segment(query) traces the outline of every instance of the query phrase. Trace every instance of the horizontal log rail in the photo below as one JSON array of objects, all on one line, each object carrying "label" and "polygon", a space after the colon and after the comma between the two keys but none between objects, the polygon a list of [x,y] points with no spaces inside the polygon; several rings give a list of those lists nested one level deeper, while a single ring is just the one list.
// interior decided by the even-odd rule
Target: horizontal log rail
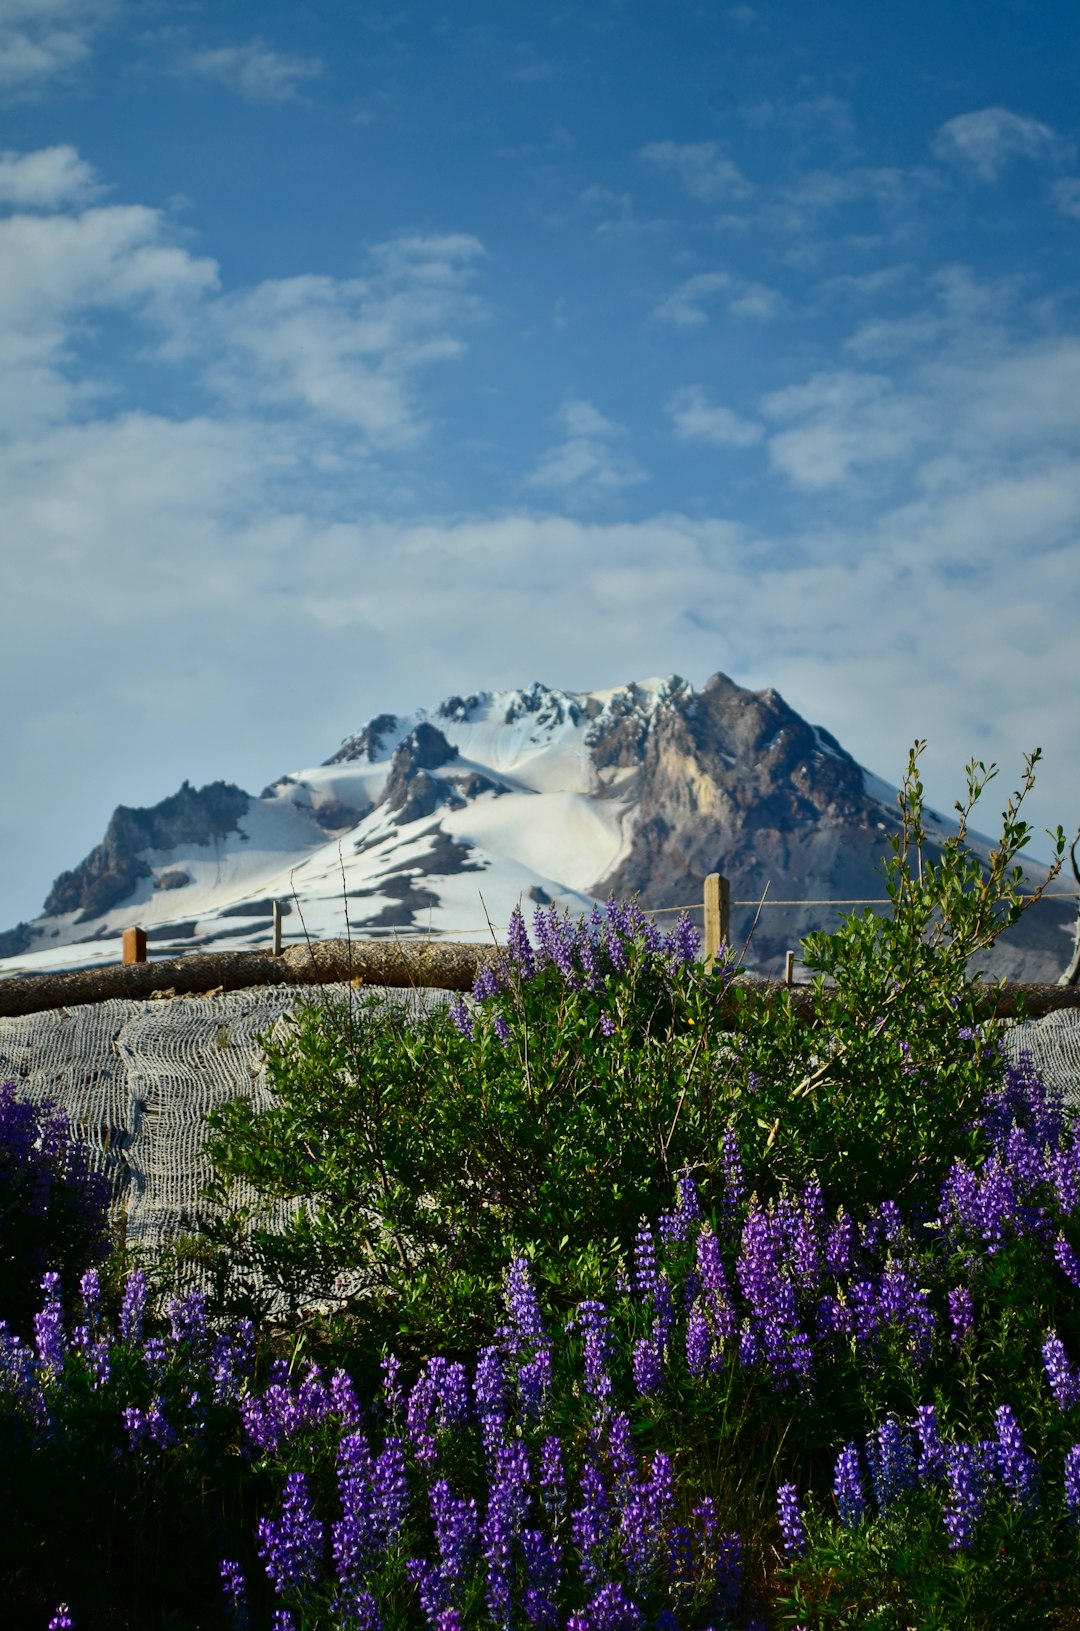
[{"label": "horizontal log rail", "polygon": [[[11,1017],[116,999],[140,1000],[159,995],[202,995],[269,985],[316,986],[350,981],[373,986],[469,991],[479,970],[499,956],[503,948],[445,941],[337,940],[290,946],[277,956],[271,952],[217,951],[147,962],[120,963],[80,971],[13,976],[0,980],[0,1017]],[[984,1018],[1014,1019],[1021,1008],[1032,1019],[1060,1009],[1080,1009],[1080,987],[1055,984],[985,984]],[[796,1014],[809,1017],[816,1000],[813,987],[744,975],[736,982],[756,999],[771,1001],[782,991],[788,991]],[[730,1015],[730,997],[720,1005]]]}]

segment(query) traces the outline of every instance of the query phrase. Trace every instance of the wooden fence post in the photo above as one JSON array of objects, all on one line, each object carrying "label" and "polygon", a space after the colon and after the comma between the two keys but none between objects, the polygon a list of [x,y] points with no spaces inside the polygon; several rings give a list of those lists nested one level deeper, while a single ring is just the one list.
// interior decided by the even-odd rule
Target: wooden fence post
[{"label": "wooden fence post", "polygon": [[280,902],[275,900],[272,904],[272,955],[276,957],[280,956],[282,952],[282,911]]},{"label": "wooden fence post", "polygon": [[126,965],[143,963],[147,962],[147,943],[145,931],[139,927],[130,927],[123,930],[122,945],[122,962]]},{"label": "wooden fence post", "polygon": [[704,960],[706,971],[711,971],[719,948],[729,943],[729,881],[718,873],[711,873],[704,879]]}]

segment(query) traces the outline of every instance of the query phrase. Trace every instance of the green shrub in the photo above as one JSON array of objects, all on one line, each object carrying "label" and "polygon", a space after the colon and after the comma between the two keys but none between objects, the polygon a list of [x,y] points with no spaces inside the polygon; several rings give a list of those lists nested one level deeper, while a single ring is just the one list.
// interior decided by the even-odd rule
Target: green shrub
[{"label": "green shrub", "polygon": [[[321,1003],[298,1010],[285,1040],[263,1044],[275,1104],[259,1112],[249,1100],[234,1100],[211,1115],[212,1199],[228,1204],[236,1179],[253,1184],[265,1203],[232,1223],[229,1244],[291,1302],[336,1296],[353,1277],[368,1330],[393,1343],[425,1351],[435,1342],[465,1349],[491,1327],[507,1257],[517,1250],[529,1255],[555,1306],[565,1309],[594,1290],[631,1239],[641,1214],[656,1211],[670,1192],[674,1173],[713,1150],[722,1130],[705,1058],[708,1007],[726,978],[722,967],[707,978],[693,962],[697,938],[686,924],[664,941],[633,909],[613,908],[582,926],[539,913],[537,947],[516,919],[517,952],[480,980],[477,1008],[435,1009],[417,1020],[375,1001]],[[300,1201],[285,1229],[271,1227],[265,1207],[281,1201]]]},{"label": "green shrub", "polygon": [[[978,958],[1047,886],[1025,897],[1016,856],[1030,842],[1031,828],[1018,812],[1033,783],[1039,749],[1026,759],[1023,788],[1009,796],[1000,840],[985,865],[966,845],[969,817],[997,768],[974,761],[967,766],[967,800],[955,804],[960,823],[933,860],[929,854],[918,760],[925,743],[915,743],[899,796],[900,824],[884,867],[892,915],[851,914],[834,933],[811,933],[803,943],[803,960],[815,976],[808,1005],[797,1013],[794,998],[783,990],[765,1005],[744,987],[734,987],[736,1038],[726,1077],[734,1123],[756,1180],[772,1188],[818,1175],[829,1199],[851,1206],[919,1196],[932,1202],[955,1157],[973,1152],[969,1129],[982,1098],[1000,1075],[1000,1060],[986,1027],[988,987],[979,981]],[[1060,867],[1066,839],[1058,827],[1050,879]]]}]

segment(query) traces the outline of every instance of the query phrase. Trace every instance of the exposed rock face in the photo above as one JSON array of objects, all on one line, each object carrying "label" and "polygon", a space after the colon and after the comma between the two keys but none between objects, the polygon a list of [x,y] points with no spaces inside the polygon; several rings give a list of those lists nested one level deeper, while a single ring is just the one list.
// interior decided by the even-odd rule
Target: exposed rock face
[{"label": "exposed rock face", "polygon": [[[0,931],[0,958],[19,956],[31,949],[35,933],[24,920],[8,931]],[[40,935],[40,928],[36,933]]]},{"label": "exposed rock face", "polygon": [[438,729],[426,722],[420,722],[399,744],[394,754],[382,801],[387,809],[396,812],[399,822],[406,823],[432,815],[447,798],[445,784],[428,773],[458,758],[458,750],[450,745]]},{"label": "exposed rock face", "polygon": [[[775,691],[749,692],[718,673],[697,693],[680,682],[649,717],[628,703],[603,721],[592,752],[599,768],[629,770],[617,787],[633,796],[638,807],[629,854],[600,887],[619,896],[634,894],[652,905],[676,905],[698,900],[704,875],[717,870],[729,879],[733,900],[758,900],[767,888],[773,899],[880,898],[884,892],[880,864],[891,819],[864,792],[861,767],[827,733],[807,724]],[[772,963],[813,927],[834,926],[837,917],[810,906],[791,910],[764,908],[754,938],[754,962]],[[744,937],[755,914],[747,907],[732,910],[732,938]]]},{"label": "exposed rock face", "polygon": [[169,849],[182,844],[206,844],[236,829],[237,823],[250,807],[250,796],[235,785],[219,781],[196,790],[185,780],[178,792],[150,808],[116,807],[102,842],[74,870],[60,874],[54,883],[43,908],[47,915],[78,912],[80,923],[96,918],[127,898],[140,878],[150,876],[150,868],[140,853],[148,849]]},{"label": "exposed rock face", "polygon": [[372,719],[359,733],[345,740],[337,752],[323,763],[328,766],[363,759],[374,761],[379,755],[383,740],[397,728],[397,717],[391,714],[381,714]]}]

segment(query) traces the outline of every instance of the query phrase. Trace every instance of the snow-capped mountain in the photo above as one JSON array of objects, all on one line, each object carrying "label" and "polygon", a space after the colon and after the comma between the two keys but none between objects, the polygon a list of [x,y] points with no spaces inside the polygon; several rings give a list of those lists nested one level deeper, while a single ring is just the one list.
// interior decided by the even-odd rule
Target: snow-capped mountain
[{"label": "snow-capped mountain", "polygon": [[[146,928],[151,954],[267,947],[272,901],[283,902],[285,941],[393,934],[479,940],[500,932],[515,905],[550,904],[580,913],[611,892],[657,909],[698,902],[707,872],[724,872],[734,901],[805,901],[876,898],[883,894],[880,863],[897,820],[896,791],[862,769],[826,731],[808,724],[774,691],[749,692],[718,673],[698,692],[676,675],[583,694],[534,685],[529,689],[455,697],[409,716],[378,715],[319,766],[280,777],[256,798],[227,783],[181,790],[151,809],[117,808],[102,843],[54,884],[39,918],[0,935],[0,974],[86,967],[118,959],[117,937],[132,923]],[[1067,955],[1070,912],[1041,904],[1038,927],[1022,924],[996,958],[998,972],[1029,978],[1055,978]],[[747,964],[770,971],[810,928],[836,925],[838,910],[810,904],[762,909]],[[752,906],[732,909],[733,939],[741,940],[755,915]]]}]

